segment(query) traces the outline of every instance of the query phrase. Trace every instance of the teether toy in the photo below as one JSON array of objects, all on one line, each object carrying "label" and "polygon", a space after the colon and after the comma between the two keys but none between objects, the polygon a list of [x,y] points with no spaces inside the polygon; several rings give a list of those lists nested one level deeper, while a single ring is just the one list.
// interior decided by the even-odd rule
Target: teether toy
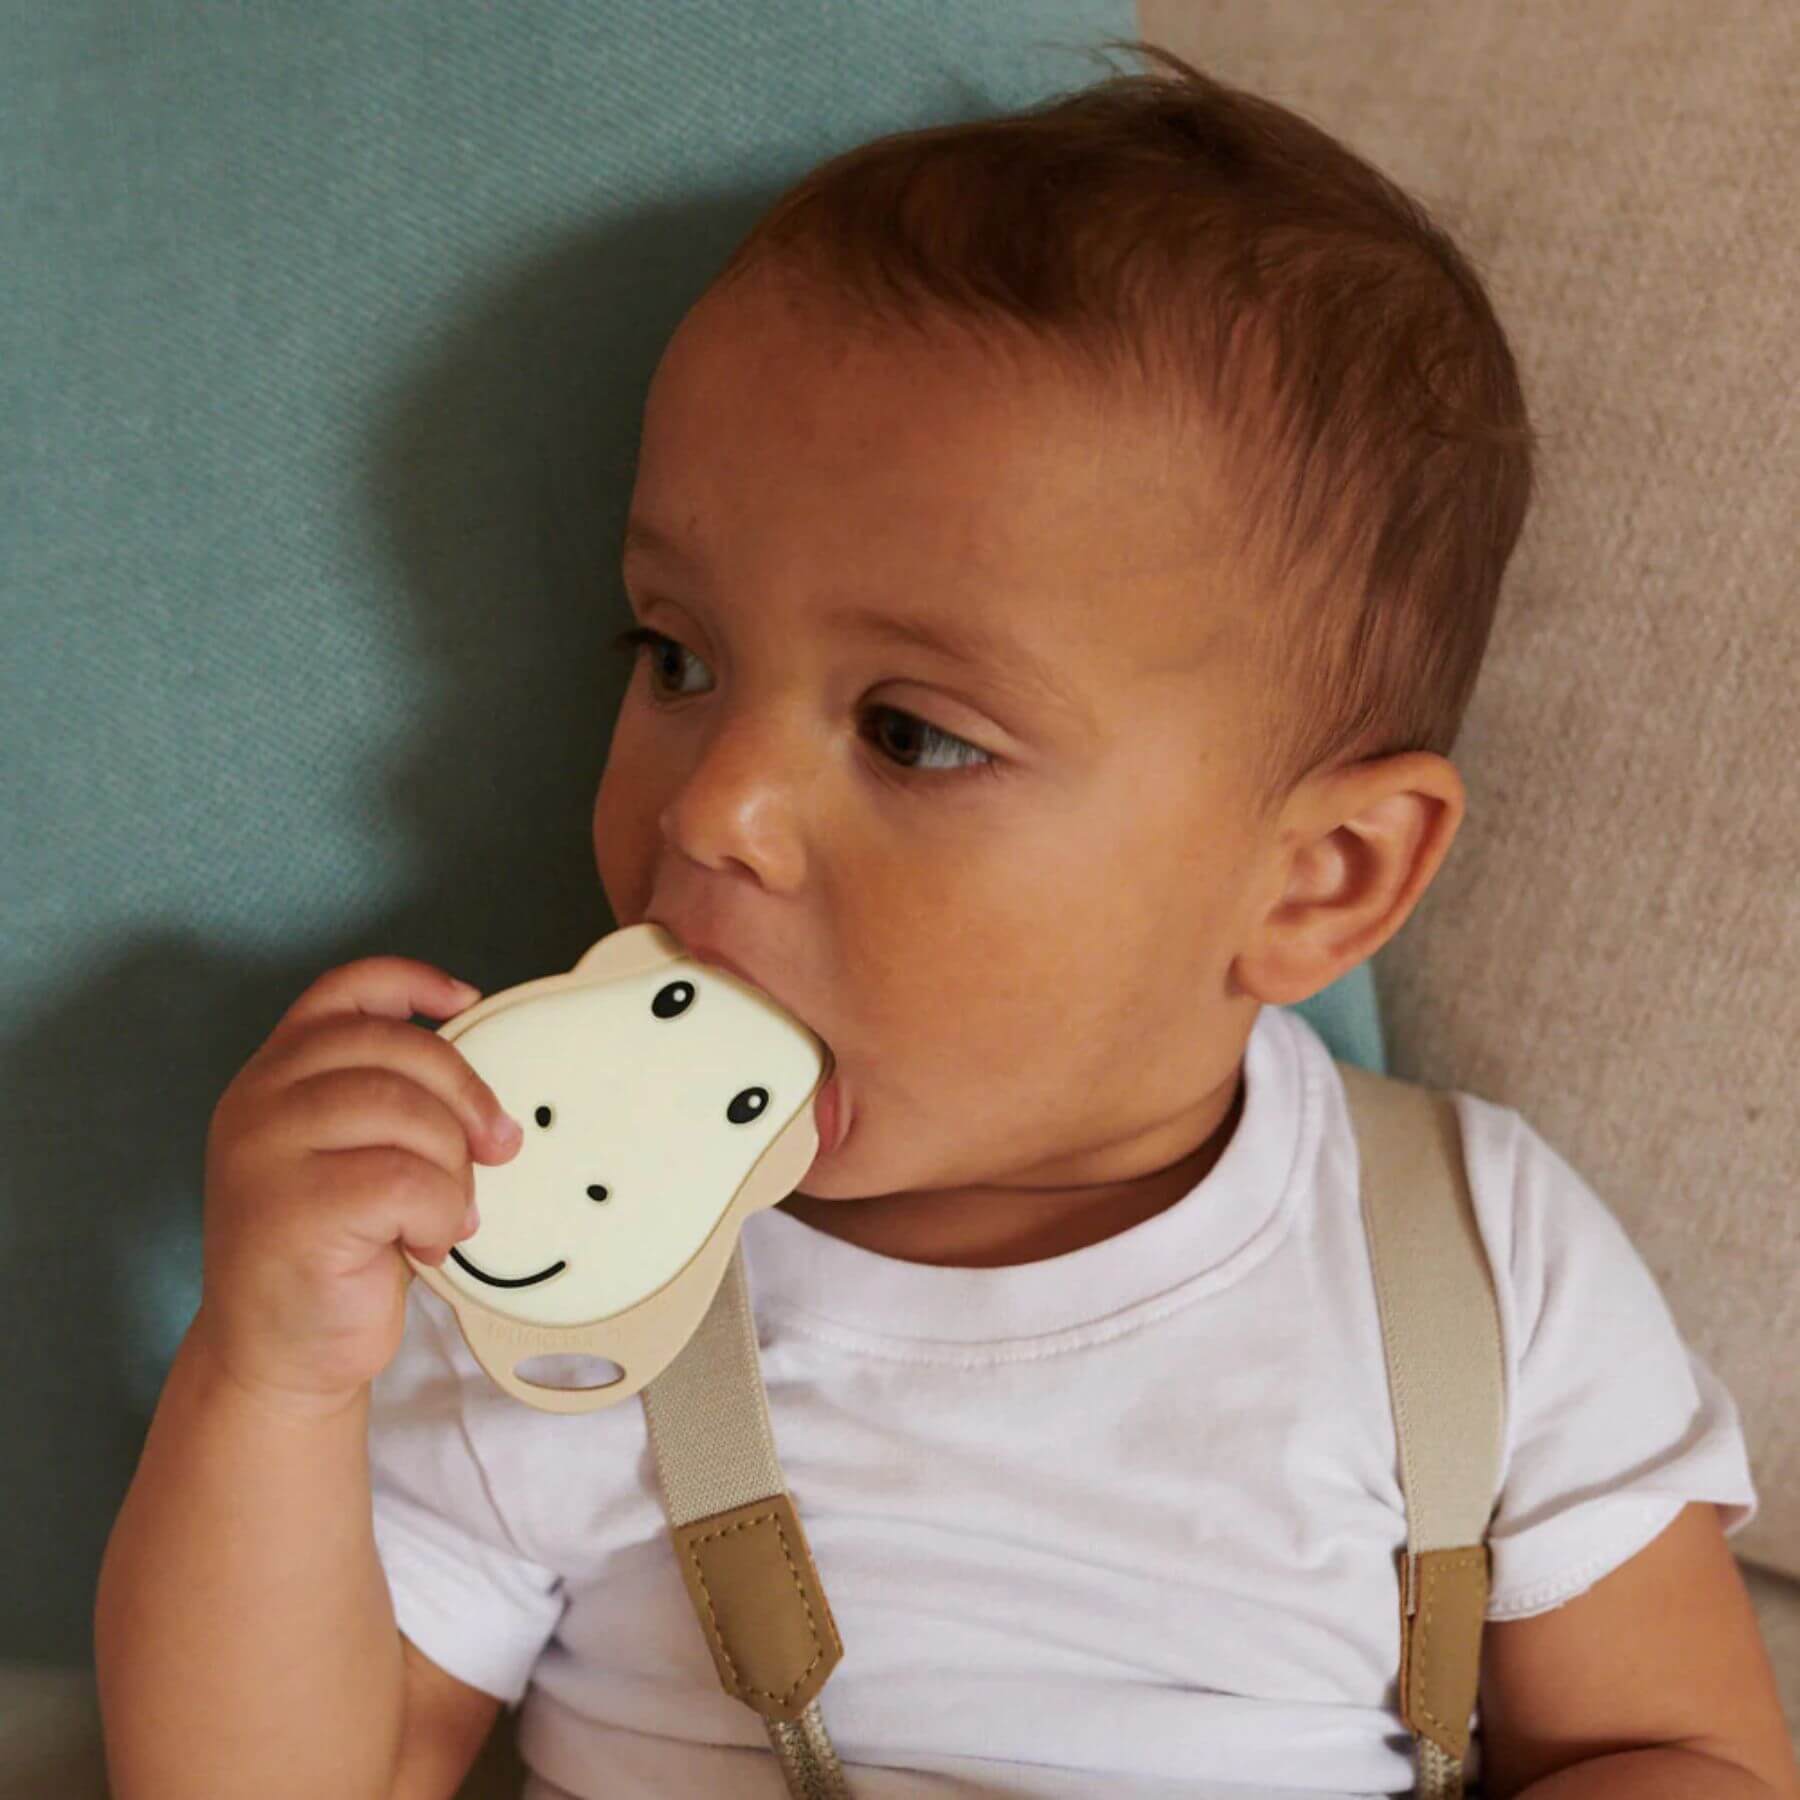
[{"label": "teether toy", "polygon": [[[522,1147],[504,1165],[473,1164],[479,1228],[434,1268],[406,1255],[417,1276],[450,1305],[473,1355],[506,1392],[546,1412],[580,1413],[626,1400],[656,1378],[693,1336],[720,1286],[745,1217],[792,1194],[818,1154],[814,1100],[831,1071],[831,1055],[820,1039],[750,982],[687,955],[666,928],[646,921],[596,941],[570,971],[495,992],[440,1027],[526,1132]],[[600,1356],[619,1365],[622,1377],[599,1387],[555,1387],[521,1377],[519,1363],[555,1353]]]}]

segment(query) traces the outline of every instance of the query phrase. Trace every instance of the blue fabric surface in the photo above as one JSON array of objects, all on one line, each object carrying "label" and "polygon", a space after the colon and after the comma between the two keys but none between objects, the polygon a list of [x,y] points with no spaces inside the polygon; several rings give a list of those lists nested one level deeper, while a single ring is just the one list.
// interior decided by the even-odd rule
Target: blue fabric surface
[{"label": "blue fabric surface", "polygon": [[[642,395],[661,343],[731,243],[780,187],[825,154],[889,129],[1008,108],[1101,73],[1077,48],[1135,28],[1121,0],[687,3],[310,0],[304,8],[204,0],[8,0],[0,65],[0,400],[5,844],[0,870],[10,1146],[0,1196],[0,1273],[13,1338],[0,1429],[12,1575],[0,1600],[0,1659],[86,1661],[97,1562],[172,1353],[199,1299],[202,1149],[217,1096],[298,992],[325,968],[375,951],[419,955],[491,989],[565,967],[611,923],[592,867],[587,821],[617,694],[604,640],[623,618],[612,573]],[[1381,1066],[1380,1032],[1368,969],[1302,1007],[1340,1054]]]}]

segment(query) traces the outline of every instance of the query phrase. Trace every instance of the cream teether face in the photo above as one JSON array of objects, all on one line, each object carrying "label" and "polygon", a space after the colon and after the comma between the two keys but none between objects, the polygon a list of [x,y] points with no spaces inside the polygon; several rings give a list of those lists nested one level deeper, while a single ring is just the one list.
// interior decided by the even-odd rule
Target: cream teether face
[{"label": "cream teether face", "polygon": [[[718,1289],[745,1215],[788,1197],[809,1169],[819,1147],[812,1106],[831,1066],[820,1040],[760,990],[723,969],[691,959],[663,927],[647,922],[603,937],[570,971],[494,994],[441,1028],[525,1131],[522,1148],[502,1166],[473,1165],[480,1228],[435,1269],[407,1258],[422,1280],[451,1304],[473,1353],[508,1392],[550,1411],[577,1411],[626,1399],[655,1377],[689,1340]],[[624,1376],[602,1388],[555,1388],[523,1380],[514,1371],[520,1360],[562,1351],[607,1357]]]}]

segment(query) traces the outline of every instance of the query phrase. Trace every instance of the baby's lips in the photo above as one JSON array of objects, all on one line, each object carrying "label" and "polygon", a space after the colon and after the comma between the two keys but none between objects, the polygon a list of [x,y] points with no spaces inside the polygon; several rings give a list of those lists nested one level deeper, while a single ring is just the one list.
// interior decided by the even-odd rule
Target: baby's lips
[{"label": "baby's lips", "polygon": [[826,1078],[819,1088],[815,1102],[815,1123],[821,1154],[832,1152],[838,1147],[843,1135],[843,1107],[841,1091],[836,1079],[835,1064],[828,1061]]}]

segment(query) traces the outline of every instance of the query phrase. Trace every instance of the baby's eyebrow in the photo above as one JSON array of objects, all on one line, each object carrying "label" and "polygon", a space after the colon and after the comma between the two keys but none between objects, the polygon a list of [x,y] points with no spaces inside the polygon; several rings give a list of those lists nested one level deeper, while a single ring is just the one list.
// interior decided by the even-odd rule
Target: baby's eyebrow
[{"label": "baby's eyebrow", "polygon": [[1004,631],[967,619],[944,616],[930,619],[907,617],[868,607],[844,607],[827,614],[825,623],[835,631],[854,632],[875,640],[908,643],[971,666],[998,683],[1038,697],[1092,726],[1086,704],[1067,688],[1052,665]]},{"label": "baby's eyebrow", "polygon": [[[838,608],[826,616],[824,623],[835,632],[858,633],[873,640],[908,643],[970,666],[1000,686],[1052,705],[1091,733],[1095,725],[1089,707],[1066,684],[1052,664],[1003,630],[947,615],[929,619],[909,617],[866,606]],[[645,519],[633,518],[626,522],[623,555],[648,554],[699,569],[703,562],[665,531]]]},{"label": "baby's eyebrow", "polygon": [[695,564],[698,560],[671,535],[648,521],[634,515],[628,519],[623,537],[622,556],[628,557],[634,554],[657,556],[684,563]]}]

